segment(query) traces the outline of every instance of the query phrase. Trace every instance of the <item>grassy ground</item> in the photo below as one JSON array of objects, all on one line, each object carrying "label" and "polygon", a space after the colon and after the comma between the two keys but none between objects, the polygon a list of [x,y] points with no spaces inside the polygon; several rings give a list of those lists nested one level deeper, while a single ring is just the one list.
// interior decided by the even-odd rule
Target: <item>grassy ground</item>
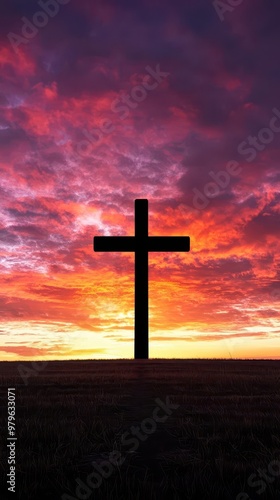
[{"label": "grassy ground", "polygon": [[[22,500],[91,500],[208,499],[223,500],[276,499],[280,497],[280,361],[155,360],[141,361],[89,361],[49,362],[45,368],[39,364],[36,371],[30,363],[21,363],[21,367],[33,370],[25,374],[18,371],[19,363],[0,363],[1,397],[1,412],[0,499],[15,498]],[[16,495],[7,491],[7,387],[16,387]],[[170,411],[163,404],[171,404]]]}]

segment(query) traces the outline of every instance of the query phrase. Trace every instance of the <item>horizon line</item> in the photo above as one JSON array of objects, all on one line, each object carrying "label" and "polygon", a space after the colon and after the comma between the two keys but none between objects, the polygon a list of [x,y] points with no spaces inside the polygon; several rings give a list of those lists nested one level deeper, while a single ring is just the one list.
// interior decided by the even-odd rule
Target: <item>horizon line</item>
[{"label": "horizon line", "polygon": [[151,358],[145,359],[125,358],[110,358],[106,359],[94,358],[82,359],[78,358],[62,359],[52,359],[48,360],[44,359],[20,360],[0,360],[0,363],[15,363],[24,362],[28,363],[35,362],[60,362],[79,361],[83,362],[88,361],[96,361],[100,362],[113,361],[131,361],[135,362],[164,361],[280,361],[280,355],[279,357],[245,358],[233,358],[235,357],[227,358]]}]

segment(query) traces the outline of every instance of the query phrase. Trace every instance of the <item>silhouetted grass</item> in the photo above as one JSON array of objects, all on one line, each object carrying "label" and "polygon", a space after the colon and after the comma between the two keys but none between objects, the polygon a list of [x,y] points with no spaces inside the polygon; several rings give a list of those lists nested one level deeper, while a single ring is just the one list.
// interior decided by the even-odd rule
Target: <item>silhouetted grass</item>
[{"label": "silhouetted grass", "polygon": [[[103,478],[101,486],[84,499],[103,499],[210,499],[235,500],[242,490],[249,495],[239,499],[277,499],[280,493],[280,476],[262,478],[264,491],[260,492],[258,469],[266,471],[272,460],[280,460],[280,437],[279,430],[280,408],[280,361],[192,360],[152,360],[144,361],[124,360],[120,361],[85,361],[49,362],[44,370],[29,378],[27,387],[18,373],[18,363],[0,363],[1,394],[1,453],[0,458],[1,498],[12,498],[12,493],[8,495],[6,483],[7,463],[6,445],[7,431],[7,387],[16,386],[16,430],[17,438],[16,497],[20,500],[60,500],[64,493],[75,499],[76,477],[86,482],[88,476],[94,469],[91,462],[100,463],[114,450],[118,450],[127,459],[107,478]],[[141,442],[136,452],[132,453],[129,447],[121,444],[122,434],[152,415],[153,410],[157,405],[154,399],[161,398],[164,402],[167,395],[170,401],[179,405],[165,421],[157,424],[157,430]],[[248,478],[256,473],[255,486],[248,484]],[[21,363],[29,367],[31,363]]]}]

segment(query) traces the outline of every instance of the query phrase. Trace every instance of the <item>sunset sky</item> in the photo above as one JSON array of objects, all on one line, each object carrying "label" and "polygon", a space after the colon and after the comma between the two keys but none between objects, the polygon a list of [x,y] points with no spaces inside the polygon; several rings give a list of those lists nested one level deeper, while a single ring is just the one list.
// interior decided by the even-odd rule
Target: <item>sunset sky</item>
[{"label": "sunset sky", "polygon": [[98,235],[134,235],[134,199],[149,198],[149,231],[151,235],[191,236],[190,253],[149,254],[150,320],[150,357],[193,358],[280,358],[280,192],[279,148],[280,144],[280,68],[279,64],[280,12],[279,0],[245,0],[235,7],[226,2],[203,0],[94,1],[90,0],[32,1],[12,0],[1,5],[0,167],[1,215],[0,240],[1,303],[0,360],[90,359],[134,358],[134,254],[93,253],[93,236]]}]

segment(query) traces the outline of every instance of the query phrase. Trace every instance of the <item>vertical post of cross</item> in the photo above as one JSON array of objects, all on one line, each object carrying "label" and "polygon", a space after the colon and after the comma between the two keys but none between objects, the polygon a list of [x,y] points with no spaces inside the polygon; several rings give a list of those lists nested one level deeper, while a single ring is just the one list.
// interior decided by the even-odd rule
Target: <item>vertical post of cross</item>
[{"label": "vertical post of cross", "polygon": [[135,263],[135,342],[134,351],[135,359],[148,359],[148,332],[149,328],[148,319],[148,199],[135,199],[135,236],[136,240]]}]

